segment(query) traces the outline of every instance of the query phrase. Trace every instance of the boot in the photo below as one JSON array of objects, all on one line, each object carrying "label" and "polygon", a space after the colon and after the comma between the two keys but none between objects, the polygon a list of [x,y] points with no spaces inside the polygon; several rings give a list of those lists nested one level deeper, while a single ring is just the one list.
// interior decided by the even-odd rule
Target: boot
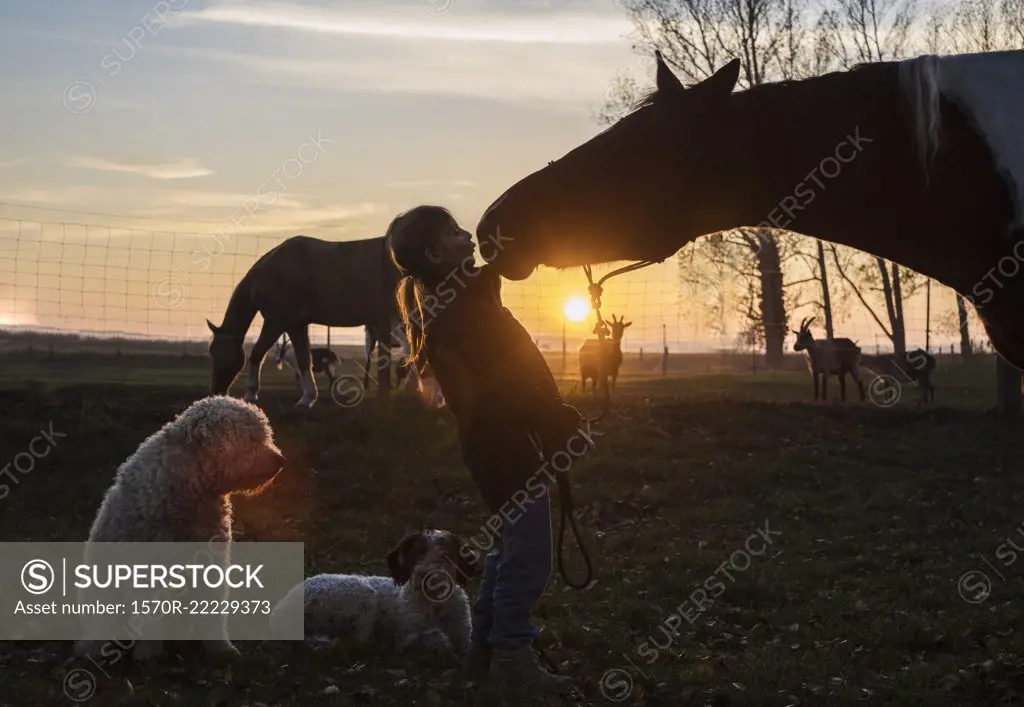
[{"label": "boot", "polygon": [[470,648],[465,657],[463,665],[463,672],[465,680],[474,682],[483,680],[487,678],[491,665],[493,649],[489,644],[483,643],[473,643]]},{"label": "boot", "polygon": [[575,688],[570,677],[551,674],[541,666],[531,645],[527,645],[515,650],[495,649],[489,677],[494,686],[507,690],[520,690],[530,693],[557,694],[567,694]]}]

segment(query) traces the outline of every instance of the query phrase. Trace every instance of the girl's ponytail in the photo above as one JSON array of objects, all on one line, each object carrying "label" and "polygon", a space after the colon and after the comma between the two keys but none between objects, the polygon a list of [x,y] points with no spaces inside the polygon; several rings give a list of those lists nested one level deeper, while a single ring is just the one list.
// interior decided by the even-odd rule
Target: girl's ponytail
[{"label": "girl's ponytail", "polygon": [[396,293],[397,304],[406,332],[406,336],[409,346],[407,361],[412,364],[418,375],[422,375],[424,366],[422,361],[424,344],[423,327],[423,318],[419,285],[413,276],[407,275],[399,283]]}]

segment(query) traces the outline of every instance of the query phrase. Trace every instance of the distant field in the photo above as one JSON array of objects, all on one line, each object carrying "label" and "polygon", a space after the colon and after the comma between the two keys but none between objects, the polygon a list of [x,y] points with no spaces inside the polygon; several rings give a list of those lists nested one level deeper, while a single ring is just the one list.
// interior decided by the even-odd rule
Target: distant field
[{"label": "distant field", "polygon": [[[54,388],[81,383],[183,384],[208,385],[211,367],[210,360],[203,347],[187,354],[131,353],[118,356],[111,347],[74,353],[57,346],[51,355],[49,347],[28,352],[24,350],[0,351],[0,388],[18,388],[31,381]],[[736,386],[753,399],[787,401],[809,399],[813,390],[803,355],[787,355],[785,371],[768,372],[758,362],[756,371],[749,356],[733,354],[669,354],[663,377],[661,354],[646,354],[642,359],[634,352],[625,356],[619,379],[620,383],[642,383],[644,390],[658,390],[666,385],[690,387],[696,385],[699,390],[736,392]],[[961,356],[938,356],[936,380],[938,403],[957,407],[984,408],[995,406],[995,358],[991,355],[976,355],[965,362]],[[554,374],[571,392],[579,381],[575,355],[571,350],[564,359],[560,352],[544,353]],[[295,390],[298,399],[298,390],[288,366],[278,370],[269,354],[262,368],[262,387],[269,390]],[[341,373],[363,378],[362,351],[356,347],[333,347],[342,359]],[[906,387],[899,404],[916,402],[918,392],[912,382],[898,381]],[[232,389],[239,396],[245,385],[248,363]],[[829,380],[829,397],[839,400],[838,379]],[[847,383],[848,400],[855,401],[858,395],[851,379]],[[317,379],[320,395],[329,395],[326,378]],[[680,383],[675,379],[708,377],[707,381]],[[371,374],[376,381],[376,369],[371,367]],[[872,379],[870,373],[865,372],[865,381]]]},{"label": "distant field", "polygon": [[[792,371],[751,374],[738,360],[677,356],[662,379],[657,358],[629,359],[596,452],[573,470],[578,517],[600,581],[590,593],[574,593],[556,572],[538,610],[544,648],[584,692],[577,704],[642,706],[967,705],[1024,704],[1024,566],[996,560],[995,551],[1024,519],[1024,434],[995,422],[993,361],[940,359],[936,407],[914,410],[917,391],[907,388],[896,405],[810,403],[810,378],[795,356]],[[371,403],[347,410],[334,404],[321,381],[321,402],[310,412],[293,408],[299,394],[288,376],[266,365],[262,401],[293,468],[260,497],[235,501],[242,541],[304,541],[307,574],[335,571],[384,573],[386,553],[409,528],[440,527],[476,535],[487,514],[459,457],[455,428],[447,412],[429,413],[413,400],[399,397],[386,413]],[[114,471],[142,440],[207,390],[208,360],[198,356],[40,356],[0,355],[0,462],[7,463],[47,424],[68,435],[0,500],[0,537],[5,541],[83,540]],[[363,648],[266,642],[239,642],[244,658],[231,669],[190,668],[175,662],[147,666],[120,664],[103,675],[84,661],[65,665],[69,643],[0,642],[0,705],[27,707],[73,704],[62,689],[70,668],[91,670],[97,691],[86,705],[127,706],[486,705],[492,702],[439,665],[383,657]],[[596,405],[573,392],[575,377],[557,354],[548,358],[570,401],[587,410]],[[694,594],[716,573],[726,588],[712,603],[693,609]],[[743,557],[745,542],[767,526],[774,542],[760,555]],[[960,578],[973,569],[987,573],[989,593],[982,596]],[[677,611],[687,612],[669,646],[660,627]],[[574,575],[582,568],[576,545],[567,537],[567,560]],[[738,557],[728,579],[718,569]]]}]

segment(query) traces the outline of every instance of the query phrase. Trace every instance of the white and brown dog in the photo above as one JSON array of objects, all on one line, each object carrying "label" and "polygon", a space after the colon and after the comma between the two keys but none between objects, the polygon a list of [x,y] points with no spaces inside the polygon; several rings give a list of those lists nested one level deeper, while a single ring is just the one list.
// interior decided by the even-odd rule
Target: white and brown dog
[{"label": "white and brown dog", "polygon": [[470,578],[479,574],[482,561],[463,539],[448,531],[422,530],[407,534],[387,556],[391,577],[344,574],[321,574],[307,578],[304,583],[295,587],[278,603],[270,618],[271,626],[277,630],[296,603],[303,603],[305,635],[346,638],[400,652],[425,649],[431,652],[460,656],[470,648],[471,617],[469,603],[464,587]]}]

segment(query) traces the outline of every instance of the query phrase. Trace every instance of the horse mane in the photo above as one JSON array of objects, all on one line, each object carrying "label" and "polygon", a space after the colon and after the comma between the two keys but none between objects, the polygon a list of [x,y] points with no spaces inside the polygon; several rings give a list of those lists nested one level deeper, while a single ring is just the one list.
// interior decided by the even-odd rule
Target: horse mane
[{"label": "horse mane", "polygon": [[645,93],[638,99],[631,104],[629,108],[629,113],[632,113],[642,108],[650,106],[654,104],[659,95],[658,89],[655,87]]},{"label": "horse mane", "polygon": [[898,63],[898,79],[901,90],[910,102],[914,128],[915,141],[920,159],[927,179],[928,168],[939,146],[940,128],[939,57],[935,55],[923,55]]},{"label": "horse mane", "polygon": [[[898,87],[909,104],[912,127],[916,150],[927,181],[929,169],[940,144],[940,56],[928,54],[896,62]],[[687,92],[666,96],[661,94],[656,87],[645,93],[629,107],[629,111],[621,119],[630,117],[642,109],[674,100],[675,96],[685,97]],[[732,94],[759,95],[782,88],[799,85],[822,78],[830,74],[820,76],[771,82],[736,91]],[[877,67],[885,62],[862,62],[852,67],[849,72],[859,74]]]}]

